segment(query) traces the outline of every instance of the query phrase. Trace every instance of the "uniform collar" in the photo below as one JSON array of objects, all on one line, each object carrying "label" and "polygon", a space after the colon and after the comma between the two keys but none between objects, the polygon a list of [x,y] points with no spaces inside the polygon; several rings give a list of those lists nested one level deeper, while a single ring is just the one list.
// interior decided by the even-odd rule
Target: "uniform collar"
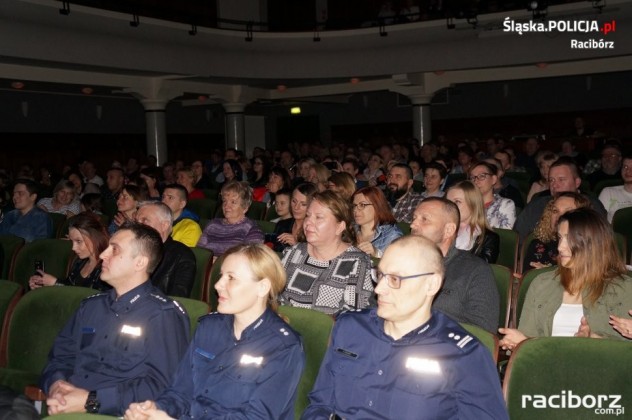
[{"label": "uniform collar", "polygon": [[423,324],[412,330],[398,340],[395,340],[384,332],[384,320],[377,315],[377,309],[372,309],[370,314],[379,329],[383,339],[390,342],[402,345],[407,345],[418,340],[422,337],[427,337],[434,334],[438,320],[437,312],[435,310],[431,310],[431,316],[429,320]]},{"label": "uniform collar", "polygon": [[117,312],[128,312],[136,305],[143,300],[142,297],[147,295],[153,287],[150,281],[145,281],[145,282],[124,294],[117,299],[116,296],[116,292],[113,288],[109,292],[110,305],[113,310]]},{"label": "uniform collar", "polygon": [[[238,341],[244,341],[249,339],[257,334],[257,333],[264,324],[269,322],[271,316],[279,316],[269,308],[266,308],[263,314],[243,330],[241,334],[241,339]],[[234,316],[225,317],[230,324],[230,331],[233,331]]]}]

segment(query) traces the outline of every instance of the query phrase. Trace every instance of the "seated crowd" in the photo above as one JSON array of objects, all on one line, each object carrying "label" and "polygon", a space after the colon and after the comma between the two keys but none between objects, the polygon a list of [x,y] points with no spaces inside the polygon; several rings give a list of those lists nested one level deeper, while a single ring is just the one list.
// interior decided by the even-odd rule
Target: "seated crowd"
[{"label": "seated crowd", "polygon": [[[68,235],[77,258],[65,280],[40,270],[28,279],[30,288],[71,285],[100,290],[99,298],[86,301],[55,342],[42,381],[51,413],[84,411],[118,415],[133,419],[240,417],[291,418],[304,360],[300,336],[274,312],[278,304],[311,309],[333,316],[337,323],[303,418],[413,418],[420,410],[470,418],[508,418],[492,359],[477,340],[462,345],[447,337],[467,335],[458,323],[467,323],[501,336],[501,347],[511,350],[528,337],[575,336],[626,340],[632,338],[632,291],[623,256],[619,253],[611,223],[615,211],[632,205],[632,155],[624,157],[617,141],[605,142],[598,161],[579,161],[568,151],[541,150],[536,138],[527,140],[522,154],[492,138],[485,153],[464,142],[453,157],[445,145],[425,144],[421,149],[405,144],[383,145],[375,150],[337,145],[326,153],[316,147],[270,152],[256,147],[250,160],[234,149],[213,152],[209,160],[167,163],[160,167],[133,162],[108,168],[103,181],[92,161],[69,168],[45,198],[43,186],[23,172],[13,183],[13,206],[4,206],[0,234],[14,234],[28,241],[55,236],[51,212],[67,217]],[[558,266],[541,274],[533,281],[516,325],[499,325],[500,299],[491,264],[496,264],[502,247],[499,229],[516,230],[525,251],[515,267],[517,277],[532,269]],[[214,285],[218,298],[217,312],[201,318],[187,351],[188,327],[170,297],[190,297],[196,269],[193,247],[208,248],[221,262],[220,278]],[[136,331],[126,323],[150,318],[173,329],[178,339],[165,339],[170,348],[151,349],[131,344]],[[402,380],[402,360],[418,347],[433,357],[410,369],[441,369],[445,374],[422,393],[414,379]],[[112,344],[95,333],[96,318],[106,310],[124,317],[103,320],[103,330],[132,328]],[[275,228],[265,234],[259,222],[248,215],[255,201]],[[218,204],[212,218],[193,210],[200,199]],[[163,346],[152,332],[161,326],[150,324],[144,346]],[[122,346],[138,361],[116,365]],[[139,297],[147,303],[145,309],[133,305]],[[620,179],[621,186],[597,187]],[[153,360],[168,351],[169,359]],[[101,356],[94,367],[88,361]]]}]

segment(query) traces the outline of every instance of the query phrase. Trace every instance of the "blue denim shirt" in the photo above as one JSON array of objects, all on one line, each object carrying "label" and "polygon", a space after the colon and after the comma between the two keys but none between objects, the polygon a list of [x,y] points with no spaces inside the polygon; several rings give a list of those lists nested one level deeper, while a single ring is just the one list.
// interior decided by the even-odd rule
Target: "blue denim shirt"
[{"label": "blue denim shirt", "polygon": [[37,207],[33,207],[30,211],[23,215],[19,210],[15,209],[6,214],[4,218],[0,223],[0,234],[12,234],[16,236],[24,238],[26,242],[30,242],[36,239],[53,238],[53,223],[47,212],[44,211]]},{"label": "blue denim shirt", "polygon": [[[404,235],[396,224],[384,224],[377,226],[374,236],[371,242],[374,247],[378,252],[379,258],[381,256],[388,245],[396,239]],[[360,228],[357,224],[355,227],[357,233]]]}]

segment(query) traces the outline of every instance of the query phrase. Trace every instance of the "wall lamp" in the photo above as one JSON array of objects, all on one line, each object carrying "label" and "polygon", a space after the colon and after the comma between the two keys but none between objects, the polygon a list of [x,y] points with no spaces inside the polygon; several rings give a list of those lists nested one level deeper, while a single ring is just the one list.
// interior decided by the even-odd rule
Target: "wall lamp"
[{"label": "wall lamp", "polygon": [[69,1],[64,1],[66,0],[62,1],[62,7],[63,8],[59,9],[59,13],[62,15],[68,16],[70,13],[70,5]]}]

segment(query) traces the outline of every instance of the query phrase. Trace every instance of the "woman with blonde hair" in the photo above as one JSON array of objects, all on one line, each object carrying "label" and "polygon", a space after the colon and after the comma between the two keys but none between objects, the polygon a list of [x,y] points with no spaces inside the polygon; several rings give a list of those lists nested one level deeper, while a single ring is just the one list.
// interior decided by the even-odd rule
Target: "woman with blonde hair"
[{"label": "woman with blonde hair", "polygon": [[487,222],[485,209],[483,203],[483,198],[477,187],[471,181],[461,181],[448,189],[446,198],[455,203],[459,209],[460,215],[460,225],[458,231],[456,242],[456,248],[468,251],[481,258],[491,264],[495,263],[498,257],[500,244],[500,238],[490,227]]},{"label": "woman with blonde hair", "polygon": [[352,196],[356,190],[356,186],[355,181],[351,175],[346,172],[332,172],[331,176],[329,177],[327,185],[327,189],[335,192],[341,195],[345,200],[350,200]]},{"label": "woman with blonde hair", "polygon": [[617,250],[612,229],[605,217],[589,208],[582,208],[568,212],[560,217],[557,226],[558,238],[559,264],[556,270],[543,273],[535,278],[528,289],[521,315],[518,329],[502,328],[498,331],[505,335],[500,343],[504,349],[511,349],[529,337],[560,336],[574,336],[602,338],[625,339],[610,327],[610,315],[622,317],[626,315],[626,310],[632,306],[632,279],[627,274],[626,267]]},{"label": "woman with blonde hair", "polygon": [[276,312],[277,298],[285,286],[286,274],[276,254],[263,244],[241,244],[226,250],[221,267],[221,276],[215,286],[218,294],[217,312],[201,317],[194,337],[171,385],[156,400],[130,404],[124,419],[217,418],[256,418],[293,419],[295,399],[305,360],[300,337]]}]

